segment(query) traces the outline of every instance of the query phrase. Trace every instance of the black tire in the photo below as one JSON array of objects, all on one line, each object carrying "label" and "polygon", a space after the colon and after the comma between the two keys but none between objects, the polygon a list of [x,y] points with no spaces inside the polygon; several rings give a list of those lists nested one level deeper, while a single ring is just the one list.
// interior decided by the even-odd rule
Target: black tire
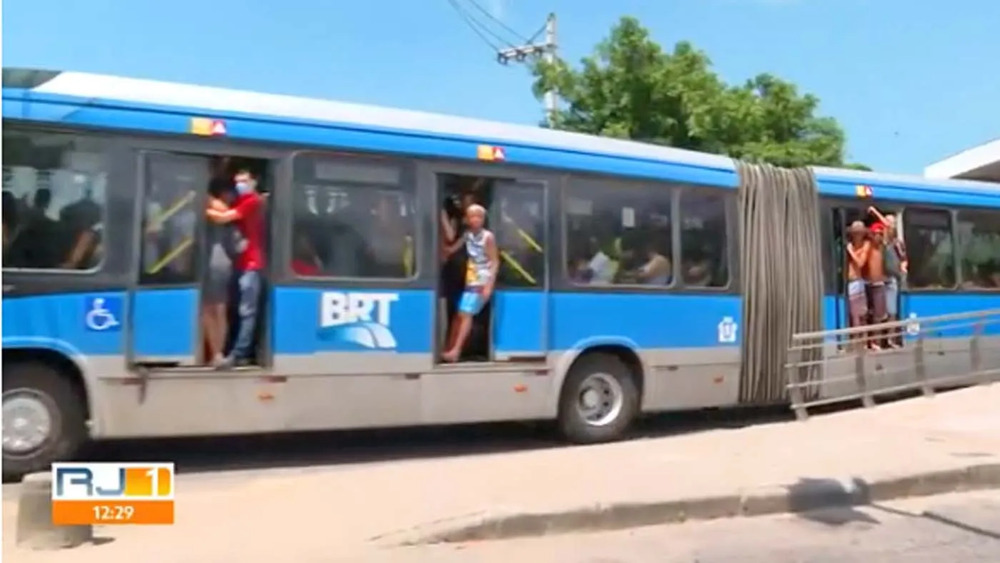
[{"label": "black tire", "polygon": [[20,478],[29,473],[48,470],[51,463],[73,459],[87,441],[86,410],[85,399],[75,385],[55,368],[43,363],[15,363],[4,367],[2,385],[4,403],[22,393],[31,394],[47,408],[51,423],[49,436],[38,447],[23,453],[13,453],[3,450],[3,481]]},{"label": "black tire", "polygon": [[[628,366],[614,356],[596,353],[583,356],[574,363],[563,384],[560,396],[558,422],[560,433],[568,441],[580,444],[598,443],[622,439],[639,412],[639,393],[634,376]],[[577,407],[585,382],[596,373],[612,377],[617,383],[621,391],[621,407],[614,418],[600,425],[592,424],[582,415]]]}]

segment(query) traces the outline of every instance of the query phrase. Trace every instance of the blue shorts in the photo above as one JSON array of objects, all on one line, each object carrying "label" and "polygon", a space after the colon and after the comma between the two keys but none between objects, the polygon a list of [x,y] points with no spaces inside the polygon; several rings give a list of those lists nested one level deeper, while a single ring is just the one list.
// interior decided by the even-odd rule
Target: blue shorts
[{"label": "blue shorts", "polygon": [[477,315],[483,308],[485,301],[481,292],[467,290],[462,294],[459,306],[459,312],[472,316]]}]

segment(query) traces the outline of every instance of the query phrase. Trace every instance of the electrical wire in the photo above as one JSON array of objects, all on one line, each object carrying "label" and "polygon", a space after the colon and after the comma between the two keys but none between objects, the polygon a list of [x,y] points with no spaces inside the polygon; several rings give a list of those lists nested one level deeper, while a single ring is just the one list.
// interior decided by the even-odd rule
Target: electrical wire
[{"label": "electrical wire", "polygon": [[530,43],[531,41],[526,39],[523,35],[510,27],[475,0],[468,0],[469,3],[478,11],[497,24],[513,36],[523,44]]},{"label": "electrical wire", "polygon": [[[481,22],[473,17],[455,0],[447,0],[451,6],[470,29],[485,43],[495,52],[501,50],[498,43],[505,43],[509,46],[513,46],[507,41],[503,37],[492,31]],[[490,39],[488,35],[493,37],[496,41]]]}]

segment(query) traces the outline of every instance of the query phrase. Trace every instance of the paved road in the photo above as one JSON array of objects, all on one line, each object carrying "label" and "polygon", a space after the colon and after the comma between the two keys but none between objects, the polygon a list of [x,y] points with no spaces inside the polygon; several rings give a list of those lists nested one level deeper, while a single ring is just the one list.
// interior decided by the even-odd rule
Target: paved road
[{"label": "paved road", "polygon": [[[363,464],[384,463],[402,460],[441,458],[504,452],[537,450],[566,446],[559,441],[551,424],[504,423],[408,429],[391,429],[364,431],[324,432],[262,436],[120,441],[97,445],[85,456],[91,461],[175,461],[179,474],[188,475],[188,482],[210,481],[237,473],[244,477],[277,472],[315,472]],[[788,407],[769,407],[701,411],[653,416],[639,421],[632,433],[634,438],[653,438],[723,428],[735,428],[794,419]],[[16,483],[4,483],[4,496],[17,492]]]},{"label": "paved road", "polygon": [[443,563],[466,561],[481,563],[505,563],[511,561],[550,561],[556,563],[869,563],[941,563],[945,562],[994,563],[1000,560],[1000,490],[906,500],[858,509],[835,510],[799,515],[733,519],[634,529],[620,532],[568,535],[534,539],[384,550],[370,560],[404,563]]}]

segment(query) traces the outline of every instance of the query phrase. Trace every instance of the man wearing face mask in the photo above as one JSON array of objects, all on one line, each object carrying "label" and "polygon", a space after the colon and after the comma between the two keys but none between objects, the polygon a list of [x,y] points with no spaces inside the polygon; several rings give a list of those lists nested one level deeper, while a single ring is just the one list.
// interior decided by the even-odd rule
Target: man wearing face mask
[{"label": "man wearing face mask", "polygon": [[239,327],[233,348],[227,357],[217,364],[218,368],[223,369],[251,363],[252,358],[253,340],[262,281],[261,276],[265,260],[263,250],[264,227],[262,209],[263,199],[257,191],[257,180],[249,170],[241,169],[234,177],[237,195],[230,209],[209,208],[206,212],[209,220],[219,224],[233,223],[241,235],[237,250],[238,254],[234,265],[234,275],[237,276],[239,292],[238,306],[239,318]]}]

